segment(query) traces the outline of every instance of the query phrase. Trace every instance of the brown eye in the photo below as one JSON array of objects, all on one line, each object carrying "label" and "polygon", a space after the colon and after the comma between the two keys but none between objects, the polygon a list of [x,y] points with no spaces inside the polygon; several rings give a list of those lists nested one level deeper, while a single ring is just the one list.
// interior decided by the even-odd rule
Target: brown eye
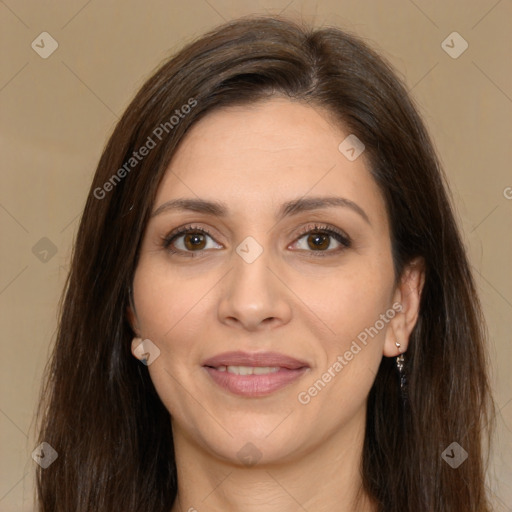
[{"label": "brown eye", "polygon": [[328,234],[320,233],[310,233],[307,239],[309,247],[314,250],[324,250],[328,248],[330,244],[330,237]]},{"label": "brown eye", "polygon": [[333,227],[313,226],[308,226],[306,231],[303,231],[301,235],[294,244],[299,249],[308,252],[317,256],[330,255],[336,254],[351,247],[352,243],[351,239],[344,233]]},{"label": "brown eye", "polygon": [[198,255],[209,249],[215,249],[222,248],[222,246],[216,243],[208,232],[204,229],[192,226],[189,226],[177,229],[164,238],[163,243],[163,247],[170,252],[174,254],[180,254],[186,256],[193,256],[195,252]]},{"label": "brown eye", "polygon": [[188,233],[183,236],[183,243],[187,250],[204,249],[206,243],[205,236],[200,233]]}]

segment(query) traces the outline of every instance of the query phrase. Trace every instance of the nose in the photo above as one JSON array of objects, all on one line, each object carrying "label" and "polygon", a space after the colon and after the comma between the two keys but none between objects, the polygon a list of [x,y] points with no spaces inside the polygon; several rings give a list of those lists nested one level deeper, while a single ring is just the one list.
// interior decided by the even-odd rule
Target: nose
[{"label": "nose", "polygon": [[249,263],[235,253],[233,257],[233,266],[223,282],[218,309],[218,315],[219,321],[227,325],[251,331],[263,330],[285,325],[290,321],[292,312],[290,298],[291,292],[278,277],[279,273],[272,266],[268,253],[264,251],[256,260]]}]

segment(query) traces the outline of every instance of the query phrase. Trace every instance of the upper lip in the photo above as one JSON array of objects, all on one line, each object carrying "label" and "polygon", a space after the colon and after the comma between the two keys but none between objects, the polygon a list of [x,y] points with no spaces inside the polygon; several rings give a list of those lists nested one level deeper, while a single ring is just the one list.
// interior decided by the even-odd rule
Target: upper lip
[{"label": "upper lip", "polygon": [[203,366],[215,367],[226,366],[238,366],[261,367],[281,367],[289,369],[297,369],[310,366],[305,362],[280,353],[272,352],[248,353],[240,351],[233,351],[219,354],[204,361]]}]

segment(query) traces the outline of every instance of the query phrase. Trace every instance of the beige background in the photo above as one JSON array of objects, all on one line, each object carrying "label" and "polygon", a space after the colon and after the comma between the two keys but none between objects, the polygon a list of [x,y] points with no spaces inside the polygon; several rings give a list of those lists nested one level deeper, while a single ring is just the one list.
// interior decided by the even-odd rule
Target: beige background
[{"label": "beige background", "polygon": [[[495,494],[496,510],[512,510],[512,346],[511,342],[512,316],[512,188],[510,124],[512,109],[512,69],[511,0],[427,1],[416,0],[278,1],[190,0],[113,1],[83,0],[40,2],[24,0],[0,0],[2,66],[0,70],[1,152],[0,228],[1,232],[0,293],[2,348],[0,379],[0,511],[32,511],[34,431],[33,419],[43,366],[55,334],[57,305],[69,263],[70,250],[88,190],[103,145],[130,98],[159,63],[179,47],[218,23],[247,13],[281,12],[321,24],[333,24],[362,35],[394,64],[407,83],[431,131],[448,176],[489,325],[495,396],[499,411],[497,440],[488,484]],[[58,42],[58,49],[45,60],[30,45],[45,30]],[[456,59],[443,51],[442,42],[456,30],[470,46]],[[42,237],[48,238],[58,252],[41,253],[51,246]],[[460,42],[453,42],[455,50],[461,49]]]}]

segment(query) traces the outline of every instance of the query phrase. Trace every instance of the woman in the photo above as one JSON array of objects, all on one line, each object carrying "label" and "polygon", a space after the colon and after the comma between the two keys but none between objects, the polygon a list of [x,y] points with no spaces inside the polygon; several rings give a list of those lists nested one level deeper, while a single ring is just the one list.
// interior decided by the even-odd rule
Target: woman
[{"label": "woman", "polygon": [[333,27],[316,30],[281,18],[251,17],[227,23],[184,48],[145,83],[120,120],[99,162],[78,233],[54,352],[42,396],[40,438],[55,449],[59,457],[37,476],[39,511],[323,511],[490,511],[485,491],[485,446],[493,417],[484,346],[484,323],[465,251],[454,219],[444,178],[428,136],[406,91],[389,66],[360,40]]}]

